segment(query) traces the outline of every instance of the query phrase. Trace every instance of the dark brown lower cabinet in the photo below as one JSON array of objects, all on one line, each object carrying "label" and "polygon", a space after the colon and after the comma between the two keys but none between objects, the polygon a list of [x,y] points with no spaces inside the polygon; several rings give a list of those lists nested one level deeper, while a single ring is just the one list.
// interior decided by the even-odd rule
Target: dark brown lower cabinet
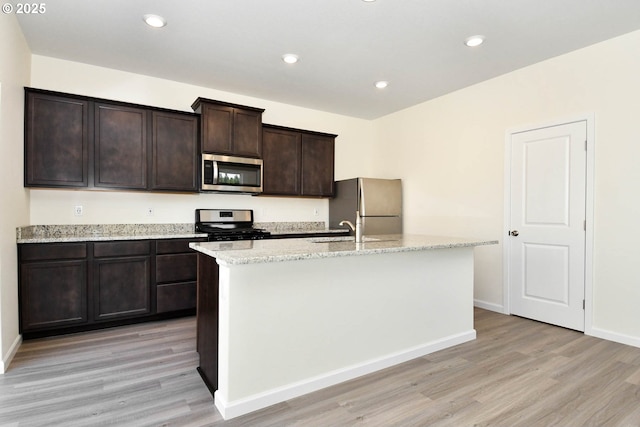
[{"label": "dark brown lower cabinet", "polygon": [[88,321],[86,300],[87,290],[87,263],[83,260],[68,260],[64,261],[36,262],[24,265],[21,269],[22,284],[21,289],[21,306],[22,312],[21,323],[22,329],[27,329],[47,327],[59,327],[82,324]]},{"label": "dark brown lower cabinet", "polygon": [[169,239],[156,241],[156,266],[155,270],[156,292],[156,312],[161,313],[181,310],[196,309],[197,254],[188,247],[189,242],[207,240],[205,239]]},{"label": "dark brown lower cabinet", "polygon": [[149,272],[150,268],[149,257],[135,257],[98,260],[94,261],[94,282],[95,320],[104,320],[148,314],[151,310],[150,303],[150,291]]},{"label": "dark brown lower cabinet", "polygon": [[197,351],[199,355],[199,364],[198,371],[207,386],[212,393],[217,390],[218,382],[218,347],[219,283],[219,271],[216,259],[198,252],[198,285],[197,330]]},{"label": "dark brown lower cabinet", "polygon": [[117,325],[194,314],[196,305],[197,254],[188,248],[188,242],[207,240],[194,238],[153,240],[64,243],[18,244],[20,330],[25,339],[101,328]]},{"label": "dark brown lower cabinet", "polygon": [[177,283],[161,284],[157,285],[157,313],[173,312],[179,310],[188,310],[195,309],[197,300],[196,293],[196,282],[186,282],[184,283]]},{"label": "dark brown lower cabinet", "polygon": [[24,330],[61,327],[81,325],[88,323],[87,292],[88,287],[87,276],[86,244],[72,244],[21,245],[18,253],[21,264],[19,271],[20,329]]},{"label": "dark brown lower cabinet", "polygon": [[151,310],[150,303],[151,298],[150,293],[150,241],[128,241],[126,242],[102,242],[94,244],[93,279],[94,305],[95,320],[104,320],[148,314]]}]

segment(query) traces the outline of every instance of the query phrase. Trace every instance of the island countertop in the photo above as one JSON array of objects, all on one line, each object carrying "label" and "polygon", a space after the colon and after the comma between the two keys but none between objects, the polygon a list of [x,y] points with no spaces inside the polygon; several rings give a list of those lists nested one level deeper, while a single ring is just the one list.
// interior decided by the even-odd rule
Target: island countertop
[{"label": "island countertop", "polygon": [[452,237],[402,234],[403,235],[388,235],[366,236],[364,243],[355,243],[353,236],[343,237],[330,237],[272,240],[257,240],[225,242],[194,242],[189,245],[194,250],[215,258],[219,263],[232,265],[266,263],[312,259],[387,253],[416,251],[476,246],[497,244],[498,240],[483,240]]}]

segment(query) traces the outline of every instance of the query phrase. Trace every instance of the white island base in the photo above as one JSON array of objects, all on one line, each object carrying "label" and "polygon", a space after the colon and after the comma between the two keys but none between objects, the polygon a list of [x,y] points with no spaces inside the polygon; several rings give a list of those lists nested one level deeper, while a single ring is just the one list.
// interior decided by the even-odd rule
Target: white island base
[{"label": "white island base", "polygon": [[[478,242],[467,246],[393,252],[363,252],[357,256],[347,256],[238,263],[216,257],[219,267],[218,382],[214,397],[216,407],[226,420],[326,387],[339,383],[452,346],[475,339],[476,335],[473,325],[473,246],[496,242]],[[220,253],[210,243],[192,244],[193,248],[210,256]],[[251,243],[260,249],[274,243],[266,241]],[[246,249],[247,257],[253,249]]]}]

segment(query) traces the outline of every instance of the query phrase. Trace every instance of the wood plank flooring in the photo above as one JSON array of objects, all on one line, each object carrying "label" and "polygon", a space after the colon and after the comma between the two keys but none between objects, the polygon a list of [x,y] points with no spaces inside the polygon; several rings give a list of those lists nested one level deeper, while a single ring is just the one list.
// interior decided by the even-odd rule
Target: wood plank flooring
[{"label": "wood plank flooring", "polygon": [[580,333],[524,319],[475,309],[476,340],[228,421],[222,420],[213,405],[212,398],[196,371],[195,318],[187,318],[24,342],[6,374],[0,376],[0,426],[9,426],[359,426],[640,426],[640,349],[586,336]]}]

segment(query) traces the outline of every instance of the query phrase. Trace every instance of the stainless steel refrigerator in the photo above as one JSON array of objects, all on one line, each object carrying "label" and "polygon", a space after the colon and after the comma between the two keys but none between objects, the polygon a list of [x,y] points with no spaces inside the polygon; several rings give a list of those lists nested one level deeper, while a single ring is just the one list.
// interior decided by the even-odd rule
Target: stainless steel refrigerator
[{"label": "stainless steel refrigerator", "polygon": [[355,224],[356,220],[356,211],[360,212],[364,235],[389,234],[402,234],[402,185],[400,179],[354,178],[335,182],[335,197],[329,200],[329,228],[340,228],[339,223],[343,220],[348,220]]}]

